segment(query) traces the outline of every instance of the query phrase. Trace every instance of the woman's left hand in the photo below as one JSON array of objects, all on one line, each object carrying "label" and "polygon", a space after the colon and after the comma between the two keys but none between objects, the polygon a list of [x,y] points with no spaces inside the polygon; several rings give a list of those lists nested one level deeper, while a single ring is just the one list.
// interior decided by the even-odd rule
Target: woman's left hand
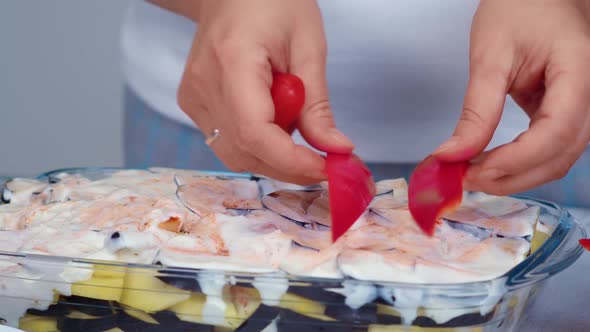
[{"label": "woman's left hand", "polygon": [[[470,54],[470,76],[461,117],[452,137],[434,153],[441,161],[461,161],[473,159],[465,180],[466,189],[483,191],[491,194],[504,195],[525,191],[550,181],[564,177],[586,148],[590,140],[590,0],[482,0],[472,23]],[[501,117],[507,93],[529,114],[531,120],[529,128],[512,142],[496,148],[488,152],[482,152],[489,143]]]}]

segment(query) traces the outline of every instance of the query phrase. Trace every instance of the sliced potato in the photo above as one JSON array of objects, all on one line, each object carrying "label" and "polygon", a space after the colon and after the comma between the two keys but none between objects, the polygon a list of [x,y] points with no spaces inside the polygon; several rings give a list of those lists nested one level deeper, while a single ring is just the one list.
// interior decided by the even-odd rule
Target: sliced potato
[{"label": "sliced potato", "polygon": [[186,300],[190,298],[190,291],[181,290],[172,286],[168,285],[155,277],[144,273],[132,273],[129,270],[124,279],[124,288],[119,302],[130,307],[142,310],[146,312],[154,312],[166,309]]},{"label": "sliced potato", "polygon": [[540,248],[551,235],[551,234],[546,233],[536,229],[531,240],[531,248],[530,250],[531,254],[533,253]]},{"label": "sliced potato", "polygon": [[52,332],[59,331],[57,327],[57,319],[54,317],[43,317],[31,315],[27,314],[19,320],[19,328],[25,331],[30,332]]},{"label": "sliced potato", "polygon": [[126,312],[125,313],[132,317],[142,321],[150,324],[159,325],[159,322],[154,319],[153,317],[146,313],[142,311],[137,310],[128,308],[124,308],[122,309]]},{"label": "sliced potato", "polygon": [[401,315],[399,311],[397,310],[392,306],[380,304],[377,304],[377,314],[388,315],[390,316],[401,317]]},{"label": "sliced potato", "polygon": [[89,298],[105,300],[119,301],[123,292],[124,280],[123,278],[100,277],[94,276],[91,279],[73,284],[72,285],[72,294],[75,295]]},{"label": "sliced potato", "polygon": [[60,292],[56,291],[58,290],[53,289],[53,300],[51,304],[55,304],[59,302],[61,296]]},{"label": "sliced potato", "polygon": [[226,301],[227,305],[225,313],[226,320],[231,327],[238,327],[246,320],[257,310],[261,303],[260,295],[257,289],[237,286],[232,286],[227,288],[226,296]]},{"label": "sliced potato", "polygon": [[176,314],[178,318],[184,321],[195,323],[203,323],[202,315],[201,314],[206,301],[206,295],[199,293],[192,293],[189,299],[176,304],[168,309]]},{"label": "sliced potato", "polygon": [[101,266],[95,266],[94,269],[93,275],[94,277],[117,278],[124,278],[126,273],[126,268],[119,266],[99,265]]},{"label": "sliced potato", "polygon": [[279,307],[290,310],[299,314],[318,319],[326,321],[333,321],[334,319],[325,315],[325,306],[321,303],[296,295],[289,293],[283,295],[279,304]]},{"label": "sliced potato", "polygon": [[99,319],[100,317],[98,316],[90,315],[86,313],[76,310],[69,313],[64,317],[66,317],[70,319],[87,320],[95,319]]}]

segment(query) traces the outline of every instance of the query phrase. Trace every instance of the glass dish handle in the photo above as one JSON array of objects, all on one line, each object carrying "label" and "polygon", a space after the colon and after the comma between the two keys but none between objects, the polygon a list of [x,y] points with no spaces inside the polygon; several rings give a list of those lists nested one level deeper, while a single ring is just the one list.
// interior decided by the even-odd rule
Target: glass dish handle
[{"label": "glass dish handle", "polygon": [[508,287],[513,286],[521,286],[538,282],[562,271],[574,263],[584,250],[578,241],[582,238],[586,238],[586,232],[580,225],[568,212],[562,222],[558,225],[554,231],[557,236],[553,236],[549,239],[533,254],[527,258],[527,263],[514,270],[509,273],[507,283]]}]

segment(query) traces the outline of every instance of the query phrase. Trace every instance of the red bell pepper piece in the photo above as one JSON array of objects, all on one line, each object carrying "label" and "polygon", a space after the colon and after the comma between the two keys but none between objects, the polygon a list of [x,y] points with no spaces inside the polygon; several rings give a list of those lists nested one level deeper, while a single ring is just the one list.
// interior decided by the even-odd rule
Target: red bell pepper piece
[{"label": "red bell pepper piece", "polygon": [[[361,216],[375,195],[375,186],[370,172],[358,157],[352,154],[338,154],[328,153],[326,160],[326,172],[328,176],[328,180],[331,216],[332,220],[332,238],[334,242],[353,225],[355,221]],[[296,75],[281,73],[273,73],[273,83],[271,89],[271,94],[275,108],[275,123],[289,133],[293,131],[293,127],[299,116],[305,100],[304,83]]]},{"label": "red bell pepper piece", "polygon": [[580,239],[579,241],[580,245],[582,245],[586,250],[590,251],[590,239]]},{"label": "red bell pepper piece", "polygon": [[328,177],[328,181],[330,205],[332,239],[334,242],[347,231],[364,212],[372,200],[375,195],[376,188],[370,171],[358,157],[352,154],[340,154],[328,153],[326,160],[326,170]]},{"label": "red bell pepper piece", "polygon": [[408,201],[409,209],[414,219],[418,225],[427,235],[431,236],[434,234],[435,226],[440,215],[447,211],[454,209],[461,203],[463,190],[462,182],[468,166],[468,162],[442,162],[438,160],[433,156],[429,156],[418,165],[411,176],[408,191]]}]

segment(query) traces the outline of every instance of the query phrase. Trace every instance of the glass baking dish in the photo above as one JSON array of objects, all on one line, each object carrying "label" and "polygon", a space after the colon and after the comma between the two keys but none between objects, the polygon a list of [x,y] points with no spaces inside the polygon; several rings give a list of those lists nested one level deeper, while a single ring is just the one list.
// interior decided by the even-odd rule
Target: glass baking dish
[{"label": "glass baking dish", "polygon": [[[586,236],[585,232],[568,212],[553,203],[519,197],[527,205],[541,207],[540,221],[552,234],[523,261],[501,277],[486,281],[455,284],[421,284],[361,281],[348,278],[332,279],[290,276],[285,274],[258,274],[170,267],[159,264],[145,265],[7,252],[0,252],[0,318],[4,324],[28,331],[236,331],[372,331],[516,331],[520,320],[547,279],[573,264],[583,252],[577,240]],[[78,173],[95,180],[118,168],[86,168],[82,169],[64,169],[43,174],[38,178],[52,181],[52,175],[63,172]],[[208,173],[226,176],[241,177],[249,175],[226,173]]]}]

